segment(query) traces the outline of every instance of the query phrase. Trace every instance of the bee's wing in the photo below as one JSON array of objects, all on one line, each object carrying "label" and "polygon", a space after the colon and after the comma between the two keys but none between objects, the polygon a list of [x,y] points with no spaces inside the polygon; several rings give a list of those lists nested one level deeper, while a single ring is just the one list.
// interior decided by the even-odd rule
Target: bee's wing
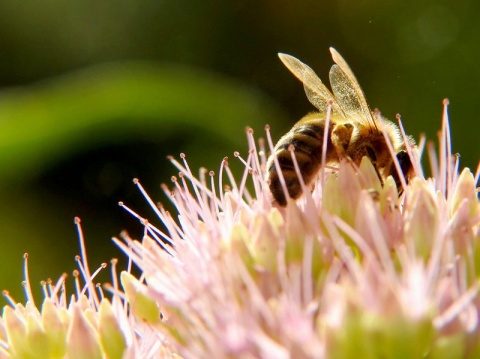
[{"label": "bee's wing", "polygon": [[331,47],[330,50],[333,59],[336,64],[332,66],[329,76],[332,89],[336,99],[346,116],[358,119],[366,126],[376,129],[377,128],[375,120],[365,98],[365,96],[358,82],[350,68],[343,58],[335,49]]},{"label": "bee's wing", "polygon": [[291,55],[279,53],[279,57],[285,66],[303,83],[307,97],[312,104],[322,113],[326,113],[328,105],[328,101],[332,100],[332,111],[338,114],[344,116],[344,114],[341,108],[337,103],[333,95],[325,86],[320,79],[310,67]]}]

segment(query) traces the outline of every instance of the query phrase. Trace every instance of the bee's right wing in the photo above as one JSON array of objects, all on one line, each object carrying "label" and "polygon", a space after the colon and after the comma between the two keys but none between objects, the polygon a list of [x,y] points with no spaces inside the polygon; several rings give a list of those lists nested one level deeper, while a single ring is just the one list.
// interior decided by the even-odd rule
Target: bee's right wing
[{"label": "bee's right wing", "polygon": [[296,58],[290,55],[279,53],[279,57],[285,66],[303,83],[307,97],[312,104],[322,113],[327,113],[328,101],[332,101],[332,111],[345,117],[345,115],[343,111],[336,101],[334,95],[330,92],[311,68]]},{"label": "bee's right wing", "polygon": [[330,50],[333,59],[336,64],[331,67],[330,74],[330,81],[333,92],[340,106],[348,118],[354,118],[360,121],[370,129],[377,129],[376,122],[369,107],[364,94],[357,80],[349,66],[340,54],[331,46]]}]

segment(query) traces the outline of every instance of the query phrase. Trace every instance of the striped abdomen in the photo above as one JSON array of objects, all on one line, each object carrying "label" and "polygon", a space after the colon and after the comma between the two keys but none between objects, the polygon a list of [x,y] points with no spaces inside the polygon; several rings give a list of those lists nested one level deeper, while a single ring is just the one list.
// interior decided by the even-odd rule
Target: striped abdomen
[{"label": "striped abdomen", "polygon": [[[287,189],[291,198],[295,199],[301,196],[302,190],[294,165],[292,158],[292,153],[289,149],[290,145],[293,145],[295,149],[294,154],[304,181],[307,186],[314,180],[320,168],[324,133],[325,127],[325,120],[322,118],[318,118],[319,114],[309,114],[297,123],[287,134],[283,136],[275,146],[274,153],[278,160],[281,171],[285,180]],[[286,206],[286,199],[280,181],[279,174],[276,168],[273,155],[271,155],[267,163],[267,178],[270,182],[269,186],[274,199],[279,205]],[[327,148],[331,148],[330,130],[328,131]]]}]

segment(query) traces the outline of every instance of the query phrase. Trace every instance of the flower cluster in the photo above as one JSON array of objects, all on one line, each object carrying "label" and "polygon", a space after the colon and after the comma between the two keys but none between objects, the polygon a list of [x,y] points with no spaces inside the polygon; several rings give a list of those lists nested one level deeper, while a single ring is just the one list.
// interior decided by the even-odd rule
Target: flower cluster
[{"label": "flower cluster", "polygon": [[[74,294],[67,298],[65,286],[66,273],[55,284],[51,280],[42,282],[44,297],[42,305],[37,308],[32,293],[28,273],[28,255],[25,253],[25,280],[24,284],[27,300],[26,306],[14,301],[6,290],[3,294],[11,304],[4,307],[0,322],[0,358],[37,359],[55,358],[84,359],[93,359],[166,358],[175,357],[159,331],[155,329],[155,322],[161,320],[157,305],[145,296],[137,279],[127,272],[121,274],[121,283],[125,293],[121,292],[117,283],[116,260],[112,260],[112,284],[105,285],[112,294],[111,299],[105,298],[101,285],[94,285],[94,280],[99,271],[107,266],[106,262],[92,274],[89,269],[79,218],[74,221],[78,227],[82,256],[75,257],[79,268],[73,272],[76,290]],[[139,310],[135,307],[141,303]]]},{"label": "flower cluster", "polygon": [[[422,137],[417,148],[407,148],[416,173],[400,197],[393,178],[381,183],[373,165],[365,158],[358,168],[348,161],[321,172],[313,191],[281,208],[273,206],[264,174],[267,152],[261,140],[258,147],[251,130],[247,131],[249,152],[246,160],[236,155],[246,168],[239,182],[234,177],[225,158],[217,175],[202,169],[198,178],[193,175],[183,155],[180,162],[170,159],[180,172],[173,180],[173,190],[164,185],[163,189],[179,213],[175,216],[151,200],[139,182],[134,181],[163,225],[158,227],[120,203],[143,223],[145,232],[141,241],[132,239],[125,233],[115,242],[142,271],[138,280],[127,271],[121,274],[122,291],[113,270],[112,299],[108,300],[92,286],[94,275],[89,272],[84,251],[78,265],[86,283],[83,288],[77,283],[77,292],[68,302],[62,289],[63,280],[56,285],[45,284],[45,301],[40,312],[30,296],[26,306],[13,303],[5,307],[0,325],[0,357],[31,358],[168,358],[172,357],[197,358],[480,358],[480,302],[478,277],[480,269],[480,207],[476,185],[480,171],[459,170],[458,157],[451,154],[446,101],[438,154]],[[430,158],[432,176],[425,177],[419,160],[426,147]]]}]

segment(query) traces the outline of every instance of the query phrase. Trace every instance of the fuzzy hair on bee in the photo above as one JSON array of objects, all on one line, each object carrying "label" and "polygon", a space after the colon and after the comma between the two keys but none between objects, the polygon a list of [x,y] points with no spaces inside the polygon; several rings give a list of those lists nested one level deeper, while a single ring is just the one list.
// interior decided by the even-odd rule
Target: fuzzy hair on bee
[{"label": "fuzzy hair on bee", "polygon": [[[370,110],[364,94],[352,71],[344,59],[334,48],[329,48],[335,63],[331,68],[329,75],[332,93],[324,84],[311,68],[294,57],[286,54],[279,54],[281,61],[303,84],[308,100],[319,110],[308,114],[299,121],[279,140],[267,162],[266,169],[266,177],[274,202],[285,207],[288,197],[296,199],[302,196],[303,192],[291,151],[293,145],[295,158],[303,181],[307,188],[311,188],[322,166],[322,157],[325,165],[331,165],[347,159],[358,166],[365,155],[370,159],[382,183],[388,176],[392,176],[400,193],[402,192],[402,181],[400,176],[408,180],[413,174],[412,163],[407,151],[407,146],[397,125],[375,114]],[[393,148],[397,162],[402,173],[399,174],[389,148],[386,137]],[[416,144],[411,137],[407,137],[408,144],[412,147]],[[327,128],[327,111],[330,115]]]}]

